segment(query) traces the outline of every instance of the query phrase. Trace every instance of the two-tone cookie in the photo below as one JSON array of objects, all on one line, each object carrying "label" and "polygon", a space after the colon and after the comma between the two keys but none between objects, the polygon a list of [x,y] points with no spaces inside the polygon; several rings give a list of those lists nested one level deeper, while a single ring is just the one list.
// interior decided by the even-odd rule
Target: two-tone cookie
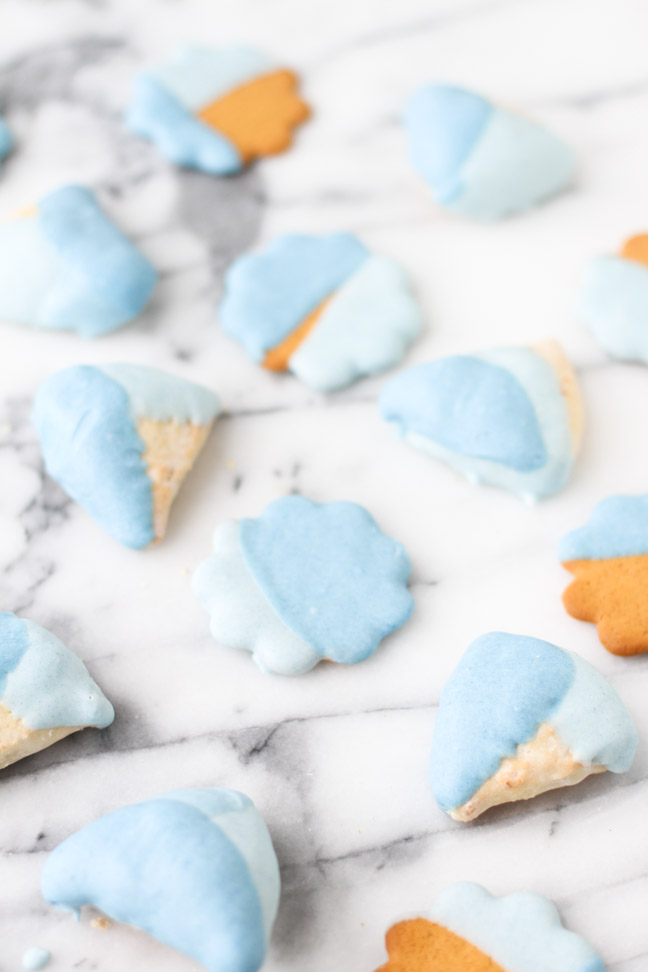
[{"label": "two-tone cookie", "polygon": [[405,271],[392,259],[371,254],[355,236],[342,233],[319,237],[290,234],[276,238],[262,253],[246,255],[233,262],[225,277],[225,295],[220,308],[220,321],[227,332],[240,343],[255,362],[272,371],[290,371],[306,384],[319,391],[334,391],[361,377],[383,371],[397,364],[422,328],[422,314]]},{"label": "two-tone cookie", "polygon": [[609,770],[615,773],[625,773],[631,766],[637,746],[637,735],[632,719],[613,687],[598,670],[575,654],[533,637],[494,632],[481,636],[471,644],[443,690],[435,725],[430,766],[430,784],[439,806],[455,820],[468,822],[495,805],[529,799],[549,790],[578,783],[590,775]]},{"label": "two-tone cookie", "polygon": [[126,120],[132,131],[151,140],[165,157],[177,165],[197,169],[215,175],[236,173],[256,158],[283,152],[291,143],[293,129],[308,118],[309,108],[297,93],[297,76],[292,72],[277,64],[263,52],[250,48],[233,46],[219,49],[181,47],[169,61],[142,73],[137,79]]},{"label": "two-tone cookie", "polygon": [[634,655],[648,651],[648,496],[619,495],[604,499],[594,509],[587,523],[567,534],[559,545],[559,557],[565,567],[575,578],[563,595],[563,602],[569,614],[578,619],[596,624],[600,641],[611,652],[618,655]]},{"label": "two-tone cookie", "polygon": [[96,337],[120,327],[135,318],[147,304],[156,283],[156,273],[152,265],[101,209],[92,191],[84,187],[71,185],[55,191],[0,225],[0,264],[3,268],[0,283],[0,318],[41,328],[73,330],[85,337]]},{"label": "two-tone cookie", "polygon": [[63,645],[59,639],[36,623],[7,612],[0,612],[0,769],[46,748],[73,733],[87,727],[107,728],[114,720],[114,708],[93,680],[79,657]]},{"label": "two-tone cookie", "polygon": [[578,300],[577,313],[599,344],[612,355],[623,360],[635,360],[648,364],[648,233],[628,238],[618,255],[599,256],[589,261]]},{"label": "two-tone cookie", "polygon": [[605,966],[593,947],[579,935],[564,928],[557,910],[549,900],[533,892],[517,892],[496,898],[478,884],[462,882],[446,887],[436,901],[428,916],[403,921],[391,927],[386,935],[386,947],[390,960],[376,972],[549,972],[605,972]]},{"label": "two-tone cookie", "polygon": [[347,502],[317,503],[293,494],[271,503],[257,519],[228,520],[215,531],[212,555],[194,571],[193,591],[210,615],[210,630],[215,639],[224,645],[249,650],[262,671],[295,676],[307,672],[323,659],[346,664],[361,662],[373,654],[381,640],[406,622],[414,606],[406,584],[412,567],[403,546],[382,533],[371,515],[362,506]]},{"label": "two-tone cookie", "polygon": [[557,342],[548,341],[533,347],[500,348],[470,355],[457,355],[415,366],[398,374],[383,390],[380,397],[381,413],[386,420],[394,423],[407,441],[427,454],[444,461],[473,482],[496,485],[513,491],[529,502],[557,492],[567,481],[580,445],[582,430],[582,407],[577,382],[570,365]]},{"label": "two-tone cookie", "polygon": [[53,905],[78,914],[83,906],[91,905],[110,918],[147,931],[151,936],[200,962],[210,972],[257,972],[263,962],[279,902],[280,878],[276,856],[265,822],[248,797],[231,789],[181,789],[107,814],[67,838],[50,854],[43,869],[41,886],[44,897]]},{"label": "two-tone cookie", "polygon": [[56,373],[42,383],[35,397],[32,419],[38,433],[46,470],[108,533],[129,547],[143,548],[163,538],[170,508],[183,480],[192,467],[209,434],[213,421],[220,411],[219,399],[209,389],[155,369],[125,363],[99,366],[75,366]]},{"label": "two-tone cookie", "polygon": [[557,136],[538,123],[495,104],[473,92],[447,84],[430,84],[417,91],[407,103],[404,116],[412,165],[428,183],[439,205],[450,212],[475,220],[492,221],[533,207],[567,188],[574,179],[575,161],[572,150]]}]

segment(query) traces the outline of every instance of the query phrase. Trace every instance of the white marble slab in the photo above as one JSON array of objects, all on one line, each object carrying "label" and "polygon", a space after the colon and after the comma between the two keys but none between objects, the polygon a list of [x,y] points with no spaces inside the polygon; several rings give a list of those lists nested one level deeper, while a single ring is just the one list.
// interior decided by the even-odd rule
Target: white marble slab
[{"label": "white marble slab", "polygon": [[[604,652],[592,627],[568,618],[559,601],[567,576],[555,559],[557,539],[607,493],[648,489],[648,369],[612,363],[594,346],[571,310],[583,263],[592,254],[615,248],[628,233],[648,229],[648,7],[639,0],[372,0],[171,1],[167,0],[4,0],[0,6],[0,98],[20,146],[0,177],[0,216],[65,181],[88,181],[161,269],[162,282],[151,307],[134,325],[94,343],[2,324],[0,338],[0,607],[23,613],[53,630],[84,657],[118,711],[112,729],[84,732],[4,772],[0,785],[0,970],[17,969],[24,948],[41,943],[56,956],[51,970],[190,972],[193,963],[122,926],[100,931],[53,912],[38,896],[39,873],[47,851],[77,827],[118,805],[180,786],[223,784],[247,791],[267,817],[282,865],[284,893],[266,972],[371,972],[384,960],[383,933],[395,919],[423,911],[446,882],[477,879],[497,894],[528,887],[552,897],[568,925],[593,941],[613,972],[644,972],[648,966],[648,657],[623,661]],[[260,372],[218,328],[215,310],[224,266],[234,255],[280,231],[350,230],[411,268],[429,325],[408,361],[489,345],[559,337],[579,368],[587,411],[587,434],[575,476],[562,494],[530,510],[509,494],[470,487],[449,471],[406,448],[377,417],[376,399],[382,380],[368,381],[326,400],[291,379]],[[189,591],[189,572],[207,553],[212,526],[225,517],[256,514],[269,501],[295,488],[318,500],[351,499],[367,505],[384,529],[404,542],[414,561],[415,616],[366,663],[349,670],[326,665],[295,681],[263,676],[249,659],[210,641],[205,616]],[[469,640],[491,628],[536,635],[578,651],[610,676],[637,720],[642,740],[635,766],[623,779],[608,775],[534,801],[493,812],[472,826],[455,825],[436,808],[426,783],[428,753],[439,691]],[[42,377],[69,363],[114,360],[156,364],[215,387],[229,408],[175,506],[167,540],[146,554],[122,550],[44,477],[28,416],[31,396]],[[299,67],[315,113],[290,154],[265,162],[242,177],[220,181],[175,171],[119,123],[132,75],[177,42],[242,40],[261,45]],[[409,91],[431,77],[466,83],[535,114],[569,137],[583,158],[579,188],[536,213],[485,229],[440,216],[408,164],[398,110]]]}]

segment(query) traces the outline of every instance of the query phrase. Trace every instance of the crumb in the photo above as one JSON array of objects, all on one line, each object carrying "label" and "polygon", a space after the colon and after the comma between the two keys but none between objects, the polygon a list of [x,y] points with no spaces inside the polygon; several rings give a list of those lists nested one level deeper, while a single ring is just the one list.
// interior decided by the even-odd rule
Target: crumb
[{"label": "crumb", "polygon": [[104,931],[110,928],[112,924],[107,918],[103,917],[98,917],[93,919],[92,919],[90,923],[93,928]]}]

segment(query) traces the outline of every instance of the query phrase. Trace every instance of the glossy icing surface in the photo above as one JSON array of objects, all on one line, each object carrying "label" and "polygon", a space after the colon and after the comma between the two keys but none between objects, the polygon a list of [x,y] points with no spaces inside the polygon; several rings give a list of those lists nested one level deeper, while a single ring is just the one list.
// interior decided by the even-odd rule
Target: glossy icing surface
[{"label": "glossy icing surface", "polygon": [[162,422],[171,420],[180,423],[190,422],[199,425],[209,425],[219,413],[221,408],[219,399],[210,389],[168,373],[144,366],[120,363],[101,365],[101,371],[108,377],[119,383],[128,395],[131,413],[136,420],[147,418]]},{"label": "glossy icing surface", "polygon": [[584,281],[577,303],[577,314],[603,348],[616,357],[626,360],[635,360],[648,363],[648,267],[636,261],[618,256],[599,256],[589,261],[586,268]]},{"label": "glossy icing surface", "polygon": [[612,558],[639,555],[648,553],[648,496],[619,495],[606,498],[596,505],[585,525],[570,532],[563,537],[559,545],[559,558],[562,562],[575,560]]},{"label": "glossy icing surface", "polygon": [[93,680],[79,657],[64,646],[58,638],[35,623],[7,612],[0,612],[0,703],[10,711],[14,717],[22,720],[29,729],[36,730],[69,726],[93,726],[104,728],[112,723],[114,716],[113,707]]},{"label": "glossy icing surface", "polygon": [[435,903],[430,918],[474,944],[508,972],[563,972],[605,972],[605,966],[591,945],[579,936],[563,927],[557,910],[553,904],[542,896],[529,892],[517,892],[497,899],[481,886],[470,882],[462,882],[446,887]]},{"label": "glossy icing surface", "polygon": [[51,853],[42,872],[42,893],[51,904],[77,912],[83,905],[92,904],[111,918],[132,924],[202,963],[209,972],[255,972],[262,964],[279,899],[279,872],[274,850],[264,822],[248,798],[232,790],[207,789],[177,791],[108,813],[68,838]]}]

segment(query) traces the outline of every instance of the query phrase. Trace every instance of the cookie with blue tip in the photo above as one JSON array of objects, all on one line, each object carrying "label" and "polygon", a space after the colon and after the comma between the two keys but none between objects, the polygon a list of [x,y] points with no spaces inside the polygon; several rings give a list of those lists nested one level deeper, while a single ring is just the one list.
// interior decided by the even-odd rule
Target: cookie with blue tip
[{"label": "cookie with blue tip", "polygon": [[549,900],[533,892],[517,892],[497,898],[480,885],[470,882],[461,882],[445,887],[427,916],[403,921],[391,927],[386,936],[386,947],[390,960],[376,972],[547,972],[605,972],[605,966],[593,947],[579,935],[564,928],[557,910]]},{"label": "cookie with blue tip", "polygon": [[125,120],[134,132],[152,141],[166,158],[180,166],[197,169],[213,175],[226,175],[238,172],[254,159],[283,152],[291,145],[293,129],[309,117],[309,108],[297,93],[298,80],[293,72],[276,65],[265,53],[250,48],[233,46],[216,49],[181,47],[168,62],[142,73],[136,81],[132,101]]},{"label": "cookie with blue tip", "polygon": [[87,727],[107,728],[114,720],[114,708],[90,676],[83,662],[54,635],[34,622],[7,612],[0,612],[0,769],[46,748],[73,733]]},{"label": "cookie with blue tip", "polygon": [[367,509],[350,502],[317,503],[293,494],[272,502],[258,518],[223,522],[214,535],[212,555],[193,573],[193,591],[210,616],[210,631],[216,640],[227,646],[248,650],[263,671],[286,675],[303,675],[323,659],[346,664],[361,662],[374,653],[382,639],[405,623],[414,606],[406,584],[412,567],[403,546],[382,533]]},{"label": "cookie with blue tip", "polygon": [[430,784],[439,806],[455,820],[469,822],[494,805],[532,798],[550,790],[580,782],[588,776],[608,770],[622,774],[630,768],[636,751],[637,735],[632,719],[615,690],[598,670],[575,654],[535,638],[496,632],[481,636],[471,644],[443,690],[435,726],[430,767]]},{"label": "cookie with blue tip", "polygon": [[86,187],[70,185],[55,191],[0,225],[0,264],[2,271],[0,286],[0,318],[45,329],[73,330],[84,337],[93,338],[117,329],[135,318],[145,307],[154,289],[157,275],[152,265],[101,209],[92,191]]},{"label": "cookie with blue tip", "polygon": [[128,364],[96,366],[75,366],[56,373],[42,383],[35,397],[32,420],[39,435],[46,471],[110,534],[128,547],[142,549],[164,537],[170,508],[183,480],[193,465],[221,408],[217,396],[205,387],[152,368]]},{"label": "cookie with blue tip", "polygon": [[640,234],[627,240],[618,255],[599,256],[589,261],[578,300],[577,311],[578,315],[601,347],[616,358],[648,364],[648,234]]},{"label": "cookie with blue tip", "polygon": [[457,355],[415,366],[398,374],[382,391],[379,404],[383,418],[395,424],[399,432],[411,445],[451,466],[472,482],[499,486],[513,491],[529,502],[555,493],[567,482],[581,442],[583,419],[581,400],[575,374],[557,342],[547,341],[532,347],[509,347],[468,355]]},{"label": "cookie with blue tip", "polygon": [[563,602],[568,613],[578,619],[596,624],[600,641],[610,653],[626,656],[640,654],[648,651],[648,525],[648,495],[619,495],[606,498],[597,505],[585,525],[570,532],[562,540],[559,547],[559,557],[565,567],[575,578],[563,595]]},{"label": "cookie with blue tip", "polygon": [[14,144],[12,133],[8,126],[0,115],[0,162],[2,162],[12,151]]},{"label": "cookie with blue tip", "polygon": [[250,357],[261,366],[276,372],[290,371],[308,386],[327,393],[345,386],[362,377],[380,372],[397,364],[422,328],[422,314],[405,271],[392,259],[372,255],[356,237],[342,233],[319,237],[293,234],[278,237],[262,253],[241,256],[229,269],[225,279],[225,295],[220,308],[220,320],[226,332],[243,345]]},{"label": "cookie with blue tip", "polygon": [[83,906],[90,905],[112,919],[143,929],[161,942],[200,962],[208,972],[257,972],[263,962],[279,902],[280,884],[279,868],[269,832],[261,815],[247,796],[229,789],[208,788],[177,790],[134,805],[125,806],[94,821],[64,840],[49,856],[42,873],[41,892],[52,905],[72,912],[78,917]]},{"label": "cookie with blue tip", "polygon": [[576,167],[573,151],[562,140],[538,123],[496,105],[480,95],[459,87],[439,83],[427,85],[415,93],[406,105],[404,119],[412,164],[430,186],[439,205],[451,212],[478,221],[493,221],[533,207],[566,189],[573,181]]}]

